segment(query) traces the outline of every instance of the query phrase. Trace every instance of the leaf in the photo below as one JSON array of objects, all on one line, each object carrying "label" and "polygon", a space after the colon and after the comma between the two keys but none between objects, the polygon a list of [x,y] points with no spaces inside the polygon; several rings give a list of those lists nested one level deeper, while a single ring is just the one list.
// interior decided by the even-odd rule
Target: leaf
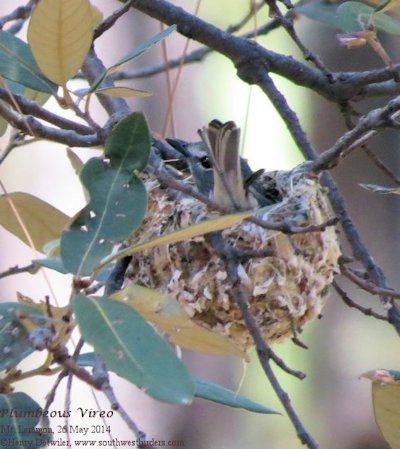
[{"label": "leaf", "polygon": [[134,113],[119,122],[114,128],[106,142],[105,147],[105,156],[111,160],[111,167],[117,167],[122,166],[123,170],[131,171],[136,170],[141,171],[146,167],[150,153],[151,139],[150,132],[144,115],[140,113]]},{"label": "leaf", "polygon": [[74,152],[69,148],[67,148],[67,156],[72,167],[77,175],[79,176],[84,166],[84,164],[80,158],[79,158],[75,152]]},{"label": "leaf", "polygon": [[[33,430],[38,425],[41,415],[37,413],[42,409],[33,399],[24,393],[19,392],[8,394],[0,394],[1,428],[2,428],[1,437],[2,444],[6,442],[7,447],[30,447],[37,448],[46,446],[52,439],[51,427],[41,427],[43,434]],[[44,434],[44,429],[48,430]]]},{"label": "leaf", "polygon": [[85,165],[80,175],[82,183],[90,195],[90,202],[77,216],[63,234],[61,240],[61,258],[66,269],[73,273],[83,276],[92,274],[94,267],[112,251],[113,242],[125,240],[142,223],[147,207],[147,193],[142,181],[134,174],[134,170],[142,170],[147,163],[151,144],[150,134],[144,115],[135,113],[124,119],[115,126],[105,145],[105,156],[110,160],[103,160],[99,158],[92,158]]},{"label": "leaf", "polygon": [[35,301],[29,297],[17,292],[17,299],[20,306],[25,307],[29,307],[29,313],[19,314],[18,316],[21,323],[31,334],[31,340],[33,340],[34,334],[37,339],[41,339],[40,332],[35,334],[36,330],[42,331],[44,327],[48,329],[49,317],[51,315],[51,323],[55,334],[57,334],[57,341],[61,343],[66,343],[69,339],[74,326],[71,323],[71,310],[69,306],[61,307],[49,305],[44,301]]},{"label": "leaf", "polygon": [[102,358],[110,370],[141,388],[151,396],[161,401],[186,404],[191,402],[194,391],[194,386],[191,378],[183,364],[177,357],[171,348],[140,315],[127,305],[109,298],[100,298],[86,297],[82,295],[75,295],[72,302],[73,307],[80,330],[85,341],[93,346],[95,350]]},{"label": "leaf", "polygon": [[225,388],[220,385],[213,383],[207,381],[197,377],[193,377],[195,384],[195,397],[201,398],[221,404],[231,407],[244,409],[255,413],[272,414],[280,414],[280,413],[270,408],[261,405],[251,400],[244,396],[240,395],[235,392]]},{"label": "leaf", "polygon": [[38,198],[27,193],[19,192],[15,192],[0,196],[0,225],[6,229],[30,247],[30,243],[16,216],[14,209],[16,209],[37,251],[42,251],[46,243],[59,237],[69,217],[49,204]]},{"label": "leaf", "polygon": [[29,99],[36,102],[38,104],[43,106],[47,101],[50,97],[50,94],[27,88],[24,92],[24,96]]},{"label": "leaf", "polygon": [[399,13],[398,9],[400,4],[400,0],[388,0],[384,1],[380,0],[368,0],[367,2],[371,4],[376,5],[375,8],[378,11],[389,11],[397,14]]},{"label": "leaf", "polygon": [[[8,126],[8,122],[2,117],[0,117],[0,137],[4,136],[5,132],[6,133]],[[4,105],[6,104],[2,102],[3,106]]]},{"label": "leaf", "polygon": [[81,67],[92,43],[93,36],[92,15],[91,7],[88,0],[40,0],[31,17],[28,29],[28,41],[38,65],[43,73],[51,80],[64,87],[66,82],[74,76]]},{"label": "leaf", "polygon": [[386,187],[373,184],[360,184],[360,186],[366,189],[375,193],[386,194],[400,194],[400,188],[397,187],[393,188]]},{"label": "leaf", "polygon": [[366,5],[365,4],[353,1],[349,1],[340,5],[337,10],[337,26],[346,32],[356,32],[363,31],[369,19],[373,14],[373,23],[377,30],[396,36],[400,36],[400,21],[385,14],[379,13],[375,14],[375,9]]},{"label": "leaf", "polygon": [[156,35],[140,44],[140,45],[131,51],[126,55],[114,64],[107,70],[108,74],[112,73],[122,65],[134,59],[141,55],[147,51],[156,44],[170,35],[174,31],[177,29],[176,25],[172,25],[162,31]]},{"label": "leaf", "polygon": [[23,311],[27,314],[37,314],[38,312],[32,307],[14,302],[4,302],[0,304],[0,354],[3,354],[0,358],[0,371],[14,367],[21,361],[33,352],[33,349],[29,342],[29,333],[22,324],[18,318],[17,311]]},{"label": "leaf", "polygon": [[176,25],[172,25],[162,31],[156,35],[149,39],[145,41],[114,64],[103,72],[93,83],[88,92],[89,93],[97,91],[99,87],[105,78],[110,74],[114,72],[122,65],[130,61],[139,56],[148,50],[160,41],[166,38],[171,33],[176,30]]},{"label": "leaf", "polygon": [[107,95],[113,97],[120,97],[124,98],[135,97],[145,97],[153,95],[150,91],[140,90],[128,87],[118,86],[113,87],[108,87],[100,88],[96,89],[93,93]]},{"label": "leaf", "polygon": [[96,268],[96,272],[102,269],[108,264],[118,259],[135,254],[141,251],[147,250],[166,244],[173,244],[212,232],[218,231],[232,226],[246,218],[257,213],[257,211],[251,210],[252,211],[239,212],[220,216],[216,218],[205,220],[197,224],[191,225],[169,233],[126,248],[115,253],[111,256],[102,261],[100,265]]},{"label": "leaf", "polygon": [[28,45],[24,42],[10,33],[0,30],[0,75],[8,79],[16,82],[24,86],[43,92],[54,94],[57,92],[58,86],[45,77],[40,71]]},{"label": "leaf", "polygon": [[244,352],[228,338],[213,332],[196,324],[188,315],[177,301],[173,298],[167,295],[148,288],[131,283],[121,290],[113,294],[112,297],[132,307],[146,319],[156,325],[159,330],[169,335],[169,341],[174,344],[189,350],[220,355],[235,355],[247,360],[247,354]]},{"label": "leaf", "polygon": [[93,352],[88,352],[90,353],[85,353],[79,354],[77,361],[77,362],[80,366],[87,367],[92,367],[96,366],[98,362],[98,358],[97,354]]},{"label": "leaf", "polygon": [[300,6],[296,6],[295,9],[296,12],[301,14],[312,20],[314,20],[330,26],[337,27],[337,13],[338,3],[331,3],[324,0],[310,2]]},{"label": "leaf", "polygon": [[[76,174],[76,175],[80,176],[81,173],[84,166],[84,162],[80,159],[78,155],[69,148],[67,148],[67,156],[70,163]],[[85,188],[82,185],[83,191],[83,192],[86,202],[90,202],[90,196]]]},{"label": "leaf", "polygon": [[45,268],[47,268],[56,271],[62,274],[68,274],[69,272],[64,266],[60,257],[51,257],[53,258],[41,259],[36,259],[32,262]]},{"label": "leaf", "polygon": [[369,378],[372,382],[372,392],[374,413],[377,424],[382,434],[392,449],[400,449],[400,373],[400,371],[380,369],[364,373],[361,377]]},{"label": "leaf", "polygon": [[99,8],[93,5],[91,5],[92,21],[92,25],[93,29],[100,25],[103,19],[103,14]]}]

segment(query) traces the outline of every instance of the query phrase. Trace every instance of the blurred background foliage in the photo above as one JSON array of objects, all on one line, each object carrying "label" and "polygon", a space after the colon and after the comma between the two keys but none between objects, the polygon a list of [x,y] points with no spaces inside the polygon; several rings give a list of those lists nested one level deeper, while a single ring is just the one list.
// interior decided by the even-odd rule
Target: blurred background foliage
[{"label": "blurred background foliage", "polygon": [[[370,383],[357,377],[369,369],[384,367],[400,369],[400,362],[397,357],[398,338],[390,326],[346,307],[332,291],[321,319],[308,325],[301,337],[309,349],[305,350],[287,342],[274,348],[289,365],[308,373],[302,382],[277,371],[284,387],[288,391],[306,426],[324,449],[383,449],[387,447],[379,434],[373,418]],[[163,136],[174,136],[188,140],[197,140],[197,130],[211,119],[234,120],[243,128],[243,153],[255,169],[263,167],[268,170],[290,168],[301,161],[301,156],[267,98],[256,88],[250,87],[239,80],[231,63],[220,55],[211,54],[200,63],[184,66],[179,73],[175,95],[171,98],[171,86],[178,75],[177,71],[132,81],[133,87],[153,91],[153,97],[129,100],[132,110],[143,110],[147,115],[152,130]],[[301,445],[286,417],[257,415],[196,400],[190,407],[169,406],[152,400],[121,379],[116,379],[124,393],[121,402],[131,410],[132,416],[148,434],[155,438],[185,440],[185,446],[197,449],[259,447],[271,449],[297,449]],[[383,177],[362,153],[358,151],[332,173],[348,200],[348,207],[363,237],[377,261],[385,271],[390,285],[399,289],[398,273],[399,229],[398,196],[373,196],[358,186],[362,182],[385,184]],[[0,176],[9,191],[29,191],[70,214],[84,203],[84,198],[66,156],[65,148],[55,143],[41,142],[15,150],[0,168]],[[193,373],[235,389],[268,406],[282,410],[254,356],[246,367],[239,360],[184,352],[184,358]],[[276,81],[318,150],[326,150],[346,129],[336,106],[302,88],[275,77]],[[348,50],[338,45],[334,30],[301,17],[296,24],[299,35],[310,49],[321,57],[332,71],[382,68],[382,63],[370,48]],[[106,65],[111,64],[141,42],[159,31],[161,25],[139,13],[128,13],[114,28],[99,39],[95,46]],[[250,0],[218,0],[175,0],[174,4],[180,5],[190,12],[197,10],[199,16],[223,28],[240,21],[251,6]],[[166,41],[166,47],[158,46],[136,60],[130,69],[151,65],[182,54],[187,41],[176,33]],[[31,251],[1,229],[0,236],[2,252],[0,272],[32,257]],[[281,29],[257,40],[271,50],[299,57],[298,52]],[[49,292],[44,277],[20,274],[18,291],[40,299]],[[398,166],[398,157],[392,149],[399,145],[398,136],[388,133],[372,142],[383,149],[381,155],[393,168]],[[70,279],[48,272],[50,284],[61,303],[66,302]],[[13,301],[16,277],[1,282],[0,300]],[[353,289],[350,294],[366,307],[381,308],[377,300]],[[82,385],[76,407],[84,400],[87,407],[97,407],[87,386]],[[116,1],[92,0],[106,14],[110,13],[119,5]],[[246,27],[250,29],[268,21],[265,7]],[[32,380],[29,393],[41,401],[42,380]],[[0,4],[0,15],[9,12],[22,2],[3,0]],[[398,56],[398,40],[391,38],[385,41],[395,61]],[[113,423],[113,432],[119,437],[130,436],[122,424]],[[81,157],[88,158],[95,150],[78,150]],[[99,107],[97,116],[100,121],[106,119]],[[188,52],[197,47],[195,43],[189,42]],[[61,397],[56,407],[64,408]],[[369,99],[368,109],[374,104]]]}]

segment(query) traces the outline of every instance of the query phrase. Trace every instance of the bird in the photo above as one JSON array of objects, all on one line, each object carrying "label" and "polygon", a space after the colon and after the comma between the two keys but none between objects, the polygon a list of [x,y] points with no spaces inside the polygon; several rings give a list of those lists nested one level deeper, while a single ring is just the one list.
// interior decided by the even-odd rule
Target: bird
[{"label": "bird", "polygon": [[[307,323],[320,315],[328,289],[339,269],[338,264],[341,251],[336,229],[332,225],[315,231],[288,235],[278,230],[272,230],[249,221],[243,221],[221,231],[221,238],[238,252],[257,252],[266,256],[251,257],[238,261],[237,269],[240,286],[247,297],[249,308],[264,339],[270,344],[284,341],[297,335]],[[178,178],[209,198],[227,213],[253,209],[260,219],[279,225],[288,223],[298,228],[323,224],[331,215],[326,193],[317,176],[307,170],[307,165],[301,164],[290,170],[267,171],[263,169],[253,171],[245,159],[239,157],[240,130],[233,121],[224,122],[214,119],[201,132],[202,140],[194,143],[174,138],[165,140],[170,149],[164,163],[177,171]],[[206,237],[198,236],[189,240],[160,246],[147,250],[133,258],[127,277],[129,282],[159,290],[177,300],[195,323],[224,336],[244,350],[251,348],[254,343],[232,294],[225,262]],[[161,185],[155,177],[149,177],[145,182],[149,199],[147,215],[141,227],[131,236],[129,244],[135,244],[147,239],[167,234],[215,216],[215,211],[211,210],[202,202],[188,194],[174,191]],[[169,158],[174,151],[177,157],[174,161]],[[162,158],[164,151],[158,149]]]},{"label": "bird", "polygon": [[232,120],[225,123],[215,119],[210,122],[203,135],[207,136],[208,142],[201,142],[188,143],[179,139],[167,139],[167,142],[187,159],[190,171],[200,192],[212,198],[215,202],[228,210],[248,209],[258,207],[264,207],[275,203],[280,200],[279,192],[275,187],[274,179],[265,172],[264,168],[253,172],[246,159],[240,158],[240,130]]}]

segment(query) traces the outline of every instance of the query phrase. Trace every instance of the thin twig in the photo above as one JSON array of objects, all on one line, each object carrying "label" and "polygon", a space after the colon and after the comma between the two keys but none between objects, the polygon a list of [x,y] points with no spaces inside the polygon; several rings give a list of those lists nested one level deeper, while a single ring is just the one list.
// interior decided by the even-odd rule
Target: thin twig
[{"label": "thin twig", "polygon": [[30,264],[22,267],[16,266],[12,267],[5,271],[0,273],[0,279],[17,274],[24,273],[26,273],[35,274],[39,268],[37,264],[33,263]]},{"label": "thin twig", "polygon": [[4,118],[9,123],[14,127],[26,134],[31,134],[35,137],[49,140],[67,145],[73,147],[92,147],[100,145],[103,143],[103,139],[96,134],[86,135],[82,135],[72,130],[63,130],[52,127],[45,126],[37,119],[33,115],[21,116],[10,109],[2,102],[0,102],[0,116]]},{"label": "thin twig", "polygon": [[366,154],[381,171],[392,180],[395,184],[400,185],[400,177],[395,174],[391,168],[380,159],[368,146],[364,145],[363,145],[362,149]]},{"label": "thin twig", "polygon": [[[115,265],[106,281],[105,286],[105,295],[108,296],[121,289],[122,286],[125,279],[125,274],[127,270],[132,259],[132,256],[127,256],[117,260]],[[119,249],[121,250],[127,247],[127,244],[122,244]]]},{"label": "thin twig", "polygon": [[397,299],[400,299],[400,292],[398,291],[380,287],[375,284],[367,279],[363,279],[355,273],[349,268],[342,264],[341,269],[341,273],[349,279],[359,287],[373,295],[377,295],[389,297]]},{"label": "thin twig", "polygon": [[[39,0],[29,0],[25,6],[18,7],[10,13],[4,16],[0,17],[0,30],[9,22],[14,21],[19,21],[23,23],[28,19],[33,8]],[[10,33],[14,31],[8,30]]]},{"label": "thin twig", "polygon": [[388,321],[388,318],[375,312],[370,308],[364,307],[360,305],[351,299],[346,292],[346,291],[341,288],[338,283],[334,280],[332,284],[335,289],[345,304],[350,307],[358,310],[362,313],[367,316],[371,316],[379,320]]},{"label": "thin twig", "polygon": [[[153,153],[151,156],[147,171],[152,174],[165,186],[178,191],[199,200],[213,210],[223,213],[231,213],[232,211],[227,208],[220,205],[208,196],[204,195],[190,185],[174,178],[169,174],[167,169],[163,166],[160,160]],[[284,221],[278,223],[263,219],[260,218],[255,215],[244,219],[266,229],[279,231],[285,234],[302,234],[312,232],[323,231],[326,227],[335,225],[338,221],[338,217],[331,217],[323,223],[301,227],[299,226],[294,226]],[[258,213],[255,209],[254,214]]]},{"label": "thin twig", "polygon": [[385,107],[375,109],[360,118],[358,122],[352,129],[348,131],[330,148],[317,157],[313,164],[312,170],[317,173],[323,170],[329,169],[338,164],[340,158],[347,155],[364,144],[381,130],[386,127],[391,127],[400,113],[400,96],[389,102]]},{"label": "thin twig", "polygon": [[324,64],[320,57],[305,46],[302,42],[297,34],[293,24],[293,16],[291,15],[288,17],[281,14],[278,20],[280,20],[283,27],[289,35],[293,41],[301,51],[305,59],[312,62],[315,66],[317,68],[328,77],[328,78],[332,83],[334,80],[332,74],[328,68]]},{"label": "thin twig", "polygon": [[264,340],[250,311],[247,299],[240,284],[240,279],[238,275],[238,268],[235,261],[227,259],[226,263],[228,276],[232,285],[231,293],[242,313],[245,323],[255,342],[258,356],[264,372],[272,386],[279,399],[286,411],[295,429],[300,441],[310,449],[318,449],[317,443],[305,428],[293,407],[288,394],[284,391],[271,367],[270,363],[272,351],[270,347]]},{"label": "thin twig", "polygon": [[139,440],[144,440],[146,436],[144,432],[140,430],[136,424],[125,410],[117,399],[112,388],[110,383],[107,381],[103,383],[102,391],[107,398],[110,402],[112,409],[118,412],[118,413],[131,431],[137,436]]},{"label": "thin twig", "polygon": [[95,40],[111,28],[112,28],[119,18],[121,18],[130,8],[133,0],[128,0],[126,3],[101,22],[97,27],[94,32],[93,40]]}]

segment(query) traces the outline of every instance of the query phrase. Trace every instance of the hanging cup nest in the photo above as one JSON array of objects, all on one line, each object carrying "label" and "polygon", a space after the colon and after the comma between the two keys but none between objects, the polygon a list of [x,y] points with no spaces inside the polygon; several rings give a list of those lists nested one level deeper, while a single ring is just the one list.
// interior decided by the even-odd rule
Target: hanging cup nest
[{"label": "hanging cup nest", "polygon": [[[250,310],[265,340],[270,343],[279,342],[296,334],[307,323],[320,315],[329,286],[338,270],[338,259],[341,253],[335,228],[331,226],[315,232],[288,234],[267,229],[248,221],[243,221],[222,231],[222,236],[235,250],[271,251],[271,256],[250,258],[239,264],[239,275],[242,287],[247,294]],[[205,237],[201,236],[187,241],[162,246],[146,251],[134,257],[127,275],[131,282],[162,291],[177,300],[196,323],[228,337],[245,349],[255,344],[243,320],[241,312],[230,294],[231,287],[224,262]],[[323,188],[320,184],[317,176],[309,173],[300,167],[291,171],[276,171],[262,175],[258,182],[273,188],[278,201],[260,213],[259,217],[273,223],[305,228],[314,225],[321,225],[331,217]],[[141,227],[130,239],[130,245],[200,222],[212,216],[205,205],[194,198],[161,187],[156,179],[148,179],[146,183],[149,195],[149,207],[147,216]],[[186,182],[192,182],[189,175]]]}]

